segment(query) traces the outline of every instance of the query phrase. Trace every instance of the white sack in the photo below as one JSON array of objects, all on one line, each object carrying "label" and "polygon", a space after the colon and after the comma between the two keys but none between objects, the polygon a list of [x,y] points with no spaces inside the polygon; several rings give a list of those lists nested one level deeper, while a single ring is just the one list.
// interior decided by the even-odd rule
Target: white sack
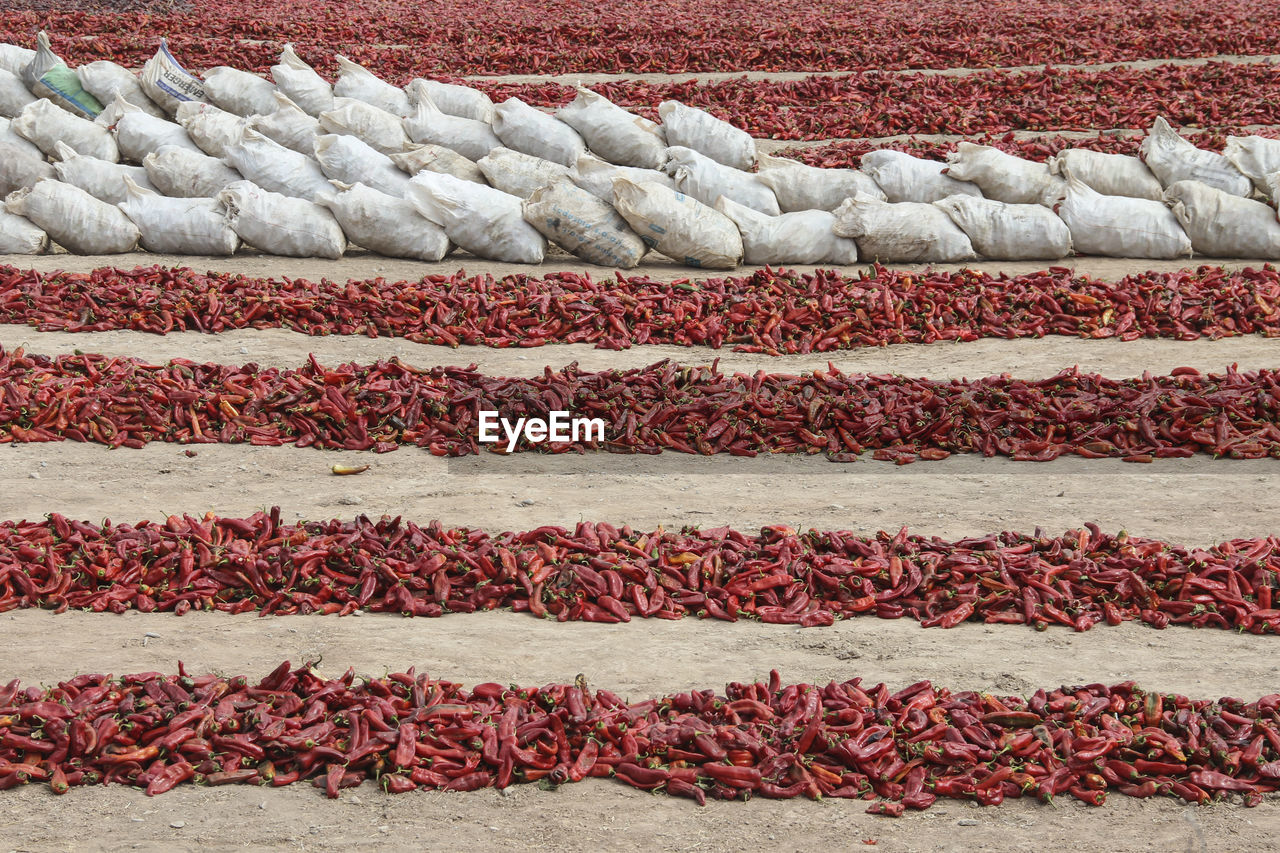
[{"label": "white sack", "polygon": [[25,107],[37,100],[18,76],[4,69],[0,69],[0,117],[11,118],[17,117]]},{"label": "white sack", "polygon": [[444,229],[420,215],[412,202],[400,197],[394,197],[357,182],[351,185],[335,181],[338,192],[321,197],[319,203],[330,210],[351,242],[383,256],[439,262],[451,247]]},{"label": "white sack", "polygon": [[1197,181],[1178,181],[1165,191],[1165,201],[1190,239],[1193,252],[1210,257],[1280,259],[1280,225],[1275,210],[1265,203],[1244,198],[1209,186]]},{"label": "white sack", "polygon": [[1191,242],[1173,214],[1162,202],[1145,199],[1100,195],[1068,173],[1066,197],[1054,210],[1069,227],[1075,252],[1083,254],[1128,258],[1172,259],[1191,256]]},{"label": "white sack", "polygon": [[403,151],[389,155],[394,164],[411,176],[425,170],[446,174],[475,183],[486,184],[486,179],[477,164],[452,149],[441,145],[427,144],[411,144]]},{"label": "white sack", "polygon": [[798,211],[775,216],[768,216],[722,196],[716,202],[715,209],[726,215],[737,225],[742,237],[745,263],[754,265],[799,264],[825,264],[846,265],[856,263],[859,257],[855,240],[838,236],[834,233],[835,215],[829,211],[819,210]]},{"label": "white sack", "polygon": [[278,89],[306,113],[314,117],[333,108],[333,87],[309,65],[298,57],[291,43],[287,43],[283,48],[279,64],[272,66],[271,73]]},{"label": "white sack", "polygon": [[492,125],[495,134],[507,148],[556,162],[571,167],[586,150],[586,144],[576,130],[558,119],[513,97],[495,107],[495,115]]},{"label": "white sack", "polygon": [[1268,176],[1280,170],[1280,140],[1256,136],[1244,137],[1228,136],[1224,147],[1223,156],[1252,182],[1259,192],[1265,196],[1269,194],[1267,183]]},{"label": "white sack", "polygon": [[162,39],[156,54],[145,64],[139,80],[145,94],[170,115],[175,114],[180,104],[192,101],[207,102],[207,96],[202,83],[182,67],[169,52],[166,40]]},{"label": "white sack", "polygon": [[48,100],[40,99],[28,105],[11,123],[12,130],[38,146],[47,155],[53,155],[56,142],[62,141],[79,153],[112,162],[119,161],[119,150],[113,137],[107,129],[87,119],[76,116],[58,107]]},{"label": "white sack", "polygon": [[188,102],[179,107],[175,116],[177,123],[183,126],[192,140],[205,153],[213,157],[223,158],[232,146],[237,144],[244,129],[249,126],[248,120],[201,102]]},{"label": "white sack", "polygon": [[48,249],[48,237],[45,232],[25,217],[8,212],[0,204],[0,255],[14,255],[19,254],[32,255],[41,254]]},{"label": "white sack", "polygon": [[212,198],[168,198],[143,188],[126,179],[127,199],[118,206],[140,230],[142,246],[148,251],[165,254],[225,256],[234,254],[240,243],[240,238],[228,223],[227,211],[222,203]]},{"label": "white sack", "polygon": [[471,87],[420,78],[416,78],[405,88],[411,105],[415,107],[426,98],[446,114],[467,118],[491,124],[494,117],[494,105],[488,95],[482,91]]},{"label": "white sack", "polygon": [[332,181],[338,181],[348,184],[362,183],[368,187],[394,197],[402,198],[408,186],[410,176],[396,166],[388,156],[377,151],[356,137],[337,135],[323,135],[316,138],[314,145],[314,153],[325,175]]},{"label": "white sack", "polygon": [[1052,174],[1065,177],[1068,172],[1099,194],[1158,200],[1162,200],[1164,191],[1160,182],[1140,158],[1128,155],[1105,153],[1084,149],[1068,149],[1049,159],[1048,163]]},{"label": "white sack", "polygon": [[691,197],[656,182],[634,182],[623,176],[614,179],[614,206],[645,243],[671,259],[689,266],[713,269],[732,269],[742,261],[743,243],[738,227],[728,217]]},{"label": "white sack", "polygon": [[118,96],[149,114],[159,118],[167,118],[168,114],[152,101],[143,90],[137,75],[121,65],[107,60],[100,60],[77,67],[76,74],[82,86],[100,102],[105,105],[111,103]]},{"label": "white sack", "polygon": [[723,196],[770,216],[777,216],[781,211],[772,190],[762,182],[757,175],[726,166],[692,149],[684,147],[667,148],[666,172],[674,178],[676,189],[710,206]]},{"label": "white sack", "polygon": [[412,179],[406,195],[421,215],[443,228],[451,241],[464,250],[481,258],[512,263],[540,264],[545,256],[546,239],[522,218],[521,199],[496,189],[430,171],[422,171]]},{"label": "white sack", "polygon": [[536,190],[561,177],[567,177],[571,170],[566,166],[534,156],[500,147],[494,149],[477,163],[488,184],[504,192],[526,200]]},{"label": "white sack", "polygon": [[316,139],[320,132],[320,124],[317,119],[309,115],[280,92],[274,92],[273,97],[276,108],[272,112],[255,116],[249,120],[249,126],[283,146],[310,156],[313,152]]},{"label": "white sack", "polygon": [[1166,188],[1176,182],[1184,180],[1196,180],[1239,196],[1248,196],[1253,188],[1251,182],[1223,155],[1198,148],[1183,138],[1161,117],[1157,117],[1150,131],[1141,144],[1142,159]]},{"label": "white sack", "polygon": [[6,199],[6,208],[11,213],[24,216],[47,233],[49,237],[71,253],[85,255],[128,253],[135,248],[140,236],[138,229],[119,208],[96,199],[83,190],[53,179],[40,179],[33,187],[18,190]]},{"label": "white sack", "polygon": [[38,34],[36,55],[20,76],[32,94],[38,97],[45,98],[75,115],[92,120],[100,113],[103,107],[102,103],[84,88],[75,72],[59,57],[52,51],[47,34],[43,30]]},{"label": "white sack", "polygon": [[175,146],[198,152],[202,150],[193,140],[182,125],[150,114],[118,96],[99,117],[97,123],[114,131],[116,142],[122,158],[139,164],[145,156],[165,146]]},{"label": "white sack", "polygon": [[661,103],[659,109],[664,134],[668,146],[690,148],[726,166],[745,171],[752,169],[756,163],[755,143],[749,134],[715,117],[703,110],[687,106],[677,101],[668,100]]},{"label": "white sack", "polygon": [[931,203],[888,203],[864,194],[858,194],[842,203],[835,211],[836,223],[833,229],[836,236],[855,238],[862,258],[867,261],[892,262],[926,262],[951,263],[974,259],[976,255],[970,240],[941,208]]},{"label": "white sack", "polygon": [[1070,255],[1072,248],[1070,230],[1064,222],[1048,208],[1040,204],[1009,204],[992,199],[958,195],[935,202],[969,238],[975,250],[981,257],[1002,260],[1023,260],[1058,259]]},{"label": "white sack", "polygon": [[243,180],[243,176],[220,159],[174,146],[166,146],[143,158],[143,165],[152,184],[166,196],[192,198],[214,198],[225,188],[232,183]]},{"label": "white sack", "polygon": [[58,180],[80,188],[96,198],[110,204],[118,204],[126,199],[126,177],[144,188],[153,189],[144,167],[119,164],[80,155],[62,142],[57,142],[54,150],[59,160],[52,165]]},{"label": "white sack", "polygon": [[427,98],[423,98],[417,104],[413,112],[404,122],[404,130],[414,143],[440,145],[451,149],[476,162],[492,150],[503,145],[488,123],[446,114]]},{"label": "white sack", "polygon": [[961,181],[944,174],[945,164],[912,156],[903,152],[886,149],[868,152],[861,159],[861,170],[872,178],[881,189],[889,203],[913,202],[918,203],[930,203],[952,195],[961,194],[982,197],[982,191],[973,183]]},{"label": "white sack", "polygon": [[27,140],[20,138],[21,145],[0,138],[0,199],[14,191],[26,187],[30,187],[43,178],[55,178],[54,167],[36,149],[36,153],[31,152],[31,145]]},{"label": "white sack", "polygon": [[204,86],[208,100],[227,112],[246,117],[269,114],[276,109],[275,86],[269,81],[255,74],[227,66],[217,66],[204,73]]},{"label": "white sack", "polygon": [[613,203],[613,178],[624,177],[635,183],[646,182],[654,182],[675,190],[675,179],[661,171],[613,165],[589,153],[580,157],[570,175],[571,179],[579,186],[602,200]]},{"label": "white sack", "polygon": [[0,116],[0,142],[12,145],[18,149],[35,157],[43,159],[45,154],[33,143],[13,131],[11,120]]},{"label": "white sack", "polygon": [[228,165],[232,166],[247,180],[268,191],[311,201],[332,189],[317,160],[282,146],[249,128],[244,128],[239,143],[229,148],[225,158]]},{"label": "white sack", "polygon": [[811,210],[831,211],[846,199],[860,192],[885,200],[885,194],[871,177],[859,170],[818,168],[797,161],[760,153],[758,177],[761,183],[773,191],[780,209],[784,213]]},{"label": "white sack", "polygon": [[322,132],[356,136],[377,150],[387,154],[400,151],[411,141],[406,134],[403,121],[398,117],[382,109],[351,98],[335,97],[334,108],[323,113],[318,117]]},{"label": "white sack", "polygon": [[399,117],[404,117],[410,114],[409,100],[405,91],[379,78],[362,66],[341,55],[335,55],[339,68],[339,76],[333,88],[334,98],[349,98],[357,100]]},{"label": "white sack", "polygon": [[1049,166],[1045,163],[1031,161],[1008,154],[996,148],[961,141],[956,151],[948,155],[948,164],[943,173],[957,180],[970,182],[978,186],[984,197],[1011,204],[1054,204],[1065,190],[1063,179],[1050,174]]},{"label": "white sack", "polygon": [[18,77],[35,57],[37,51],[6,43],[0,43],[0,68],[13,74]]},{"label": "white sack", "polygon": [[219,194],[218,199],[226,208],[229,224],[245,243],[269,254],[290,257],[316,257],[334,259],[340,258],[346,247],[346,239],[337,221],[328,210],[307,200],[289,197],[265,190],[249,181],[240,181],[230,185]]},{"label": "white sack", "polygon": [[598,265],[629,270],[637,265],[647,250],[646,245],[611,205],[582,189],[566,177],[562,176],[532,193],[523,205],[524,218],[549,240],[582,260]]},{"label": "white sack", "polygon": [[664,165],[666,154],[666,142],[661,126],[618,106],[603,96],[579,85],[575,100],[555,113],[557,118],[577,131],[594,154],[610,163],[648,169],[660,169]]}]

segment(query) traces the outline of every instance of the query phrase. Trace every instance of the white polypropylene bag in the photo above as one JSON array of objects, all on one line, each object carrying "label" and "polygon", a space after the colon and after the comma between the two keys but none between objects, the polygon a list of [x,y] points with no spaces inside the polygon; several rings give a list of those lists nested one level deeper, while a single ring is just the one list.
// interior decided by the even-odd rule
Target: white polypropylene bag
[{"label": "white polypropylene bag", "polygon": [[19,137],[21,144],[10,142],[0,138],[0,199],[12,192],[21,188],[33,186],[38,179],[55,177],[54,167],[38,152],[32,154],[30,142]]},{"label": "white polypropylene bag", "polygon": [[1157,117],[1150,131],[1141,144],[1142,159],[1165,187],[1182,180],[1196,180],[1239,196],[1248,196],[1252,190],[1252,182],[1223,155],[1198,148],[1183,138],[1161,117]]},{"label": "white polypropylene bag", "polygon": [[440,145],[451,149],[473,161],[478,161],[495,148],[502,147],[503,143],[495,134],[492,127],[486,122],[446,114],[427,98],[422,98],[416,105],[413,112],[404,122],[404,129],[414,143]]},{"label": "white polypropylene bag", "polygon": [[243,131],[249,124],[248,120],[202,102],[186,102],[176,110],[175,119],[185,129],[192,140],[205,153],[214,157],[225,157],[229,148],[237,144]]},{"label": "white polypropylene bag", "polygon": [[196,101],[207,102],[207,95],[201,82],[183,68],[169,52],[166,42],[163,38],[156,53],[145,65],[139,79],[143,91],[152,101],[172,115],[176,113],[178,106],[184,102]]},{"label": "white polypropylene bag", "polygon": [[19,115],[25,107],[37,100],[18,76],[0,68],[0,117],[13,118]]},{"label": "white polypropylene bag", "polygon": [[667,144],[661,126],[618,106],[603,96],[579,85],[575,100],[555,113],[556,117],[577,131],[594,154],[610,163],[648,169],[661,169],[665,162]]},{"label": "white polypropylene bag", "polygon": [[362,183],[375,190],[394,197],[403,198],[411,177],[396,166],[388,156],[377,151],[356,137],[330,134],[317,137],[314,143],[314,154],[326,176],[332,181],[338,181],[348,184]]},{"label": "white polypropylene bag", "polygon": [[78,154],[64,143],[58,142],[55,146],[58,161],[52,165],[59,180],[84,190],[100,200],[112,204],[118,204],[126,198],[126,177],[142,187],[153,189],[144,167],[113,163]]},{"label": "white polypropylene bag", "polygon": [[320,132],[320,123],[280,92],[276,92],[272,95],[277,108],[273,112],[255,116],[249,120],[249,125],[259,132],[287,148],[309,155],[313,153],[316,139]]},{"label": "white polypropylene bag", "polygon": [[719,197],[723,196],[767,215],[776,216],[781,212],[775,194],[756,175],[726,166],[692,149],[679,146],[668,148],[666,170],[674,179],[677,190],[691,196],[711,207]]},{"label": "white polypropylene bag", "polygon": [[166,146],[143,158],[143,165],[152,184],[167,197],[214,198],[230,184],[243,180],[243,176],[220,159],[174,146]]},{"label": "white polypropylene bag", "polygon": [[1066,149],[1048,160],[1051,173],[1064,177],[1068,172],[1100,194],[1158,200],[1162,200],[1164,191],[1160,182],[1140,158],[1128,155],[1105,153],[1084,149]]},{"label": "white polypropylene bag", "polygon": [[425,170],[452,175],[458,178],[480,184],[487,184],[486,179],[477,164],[452,149],[441,145],[425,144],[410,144],[404,151],[389,155],[391,160],[402,170],[411,176]]},{"label": "white polypropylene bag", "polygon": [[663,130],[668,146],[690,148],[726,166],[745,171],[752,169],[756,162],[755,142],[746,132],[699,109],[687,106],[677,101],[663,101],[658,108]]},{"label": "white polypropylene bag", "polygon": [[831,211],[846,199],[860,192],[885,200],[885,194],[870,176],[858,170],[813,167],[795,160],[760,154],[758,180],[774,192],[780,210],[784,213],[812,210]]},{"label": "white polypropylene bag", "polygon": [[935,202],[969,238],[975,250],[981,257],[1000,260],[1034,260],[1063,258],[1070,254],[1072,248],[1070,230],[1064,222],[1048,208],[1040,204],[1010,204],[992,199],[957,195]]},{"label": "white polypropylene bag", "polygon": [[675,190],[675,182],[672,177],[661,171],[613,165],[591,154],[587,153],[580,157],[570,174],[571,179],[579,186],[602,200],[613,203],[613,178],[624,177],[636,183],[643,182],[654,182]]},{"label": "white polypropylene bag", "polygon": [[835,215],[828,211],[813,209],[769,216],[722,196],[716,202],[715,209],[729,217],[737,225],[742,237],[745,263],[754,265],[777,264],[826,264],[847,265],[857,263],[858,251],[855,240],[834,234]]},{"label": "white polypropylene bag", "polygon": [[567,124],[514,97],[496,106],[492,125],[494,133],[505,147],[572,167],[587,148],[581,135]]},{"label": "white polypropylene bag", "polygon": [[58,107],[48,100],[40,99],[28,105],[11,123],[12,130],[38,146],[47,155],[54,155],[55,143],[61,140],[79,153],[112,162],[119,161],[119,150],[115,140],[107,129],[87,119],[76,116]]},{"label": "white polypropylene bag", "polygon": [[309,65],[298,57],[291,43],[287,43],[283,48],[279,64],[272,66],[271,73],[278,89],[306,113],[314,117],[333,108],[333,87]]},{"label": "white polypropylene bag", "polygon": [[0,69],[8,71],[16,76],[20,76],[24,70],[35,57],[37,51],[6,43],[0,43]]},{"label": "white polypropylene bag", "polygon": [[126,253],[135,249],[140,236],[138,229],[118,207],[98,200],[82,189],[51,179],[41,179],[31,187],[18,190],[6,199],[6,207],[9,212],[26,217],[48,234],[50,238],[71,253],[86,255]]},{"label": "white polypropylene bag", "polygon": [[973,183],[959,181],[943,173],[947,164],[918,158],[902,152],[886,149],[868,152],[861,159],[861,170],[872,178],[881,189],[889,203],[930,203],[952,195],[961,194],[982,197],[982,191]]},{"label": "white polypropylene bag", "polygon": [[1196,181],[1178,181],[1165,191],[1165,201],[1190,239],[1194,253],[1211,257],[1280,260],[1280,225],[1275,210],[1265,203],[1241,197]]},{"label": "white polypropylene bag", "polygon": [[464,250],[481,258],[512,263],[538,264],[542,262],[546,249],[546,239],[522,218],[521,199],[496,189],[435,172],[422,171],[412,179],[406,195],[421,215],[444,228],[450,240]]},{"label": "white polypropylene bag", "polygon": [[15,146],[20,150],[39,158],[43,158],[44,154],[35,144],[13,131],[11,119],[0,117],[0,143],[7,143]]},{"label": "white polypropylene bag", "polygon": [[109,104],[118,96],[151,115],[161,118],[167,118],[168,114],[153,102],[143,90],[137,76],[126,68],[111,61],[100,60],[77,67],[76,74],[84,88],[104,105]]},{"label": "white polypropylene bag", "polygon": [[247,180],[268,191],[312,201],[320,195],[331,191],[329,180],[315,159],[282,146],[250,128],[244,128],[239,143],[228,148],[225,160]]},{"label": "white polypropylene bag", "polygon": [[44,230],[38,227],[25,217],[7,212],[0,204],[0,255],[13,255],[20,254],[31,255],[40,254],[48,249],[48,237]]},{"label": "white polypropylene bag", "polygon": [[404,198],[391,196],[358,182],[350,185],[335,180],[338,192],[321,197],[318,203],[330,210],[351,242],[382,256],[430,261],[440,261],[452,247],[444,229],[419,214],[413,203]]},{"label": "white polypropylene bag", "polygon": [[240,243],[240,238],[228,223],[227,209],[218,200],[211,198],[168,198],[139,186],[126,178],[127,199],[118,206],[139,229],[141,245],[148,251],[167,254],[223,256],[234,254]]},{"label": "white polypropylene bag", "polygon": [[20,76],[33,95],[47,99],[75,115],[93,120],[101,111],[103,104],[84,88],[75,72],[59,57],[52,51],[47,34],[43,30],[38,34],[36,55]]},{"label": "white polypropylene bag", "polygon": [[334,108],[319,115],[319,123],[323,132],[356,136],[383,153],[388,154],[400,151],[410,142],[403,121],[398,117],[382,109],[351,98],[335,97]]},{"label": "white polypropylene bag", "polygon": [[1190,240],[1174,215],[1162,202],[1145,199],[1099,195],[1068,172],[1066,197],[1054,210],[1069,227],[1074,248],[1077,253],[1112,257],[1170,259],[1190,256],[1192,249]]},{"label": "white polypropylene bag", "polygon": [[202,150],[193,140],[182,125],[150,114],[128,102],[118,95],[108,108],[99,116],[97,123],[112,129],[122,158],[139,164],[145,156],[165,146],[175,146],[198,152]]},{"label": "white polypropylene bag", "polygon": [[885,262],[925,262],[952,263],[974,259],[976,254],[968,237],[941,208],[931,203],[908,202],[888,203],[865,194],[857,194],[840,205],[834,212],[836,220],[833,230],[836,235],[855,239],[863,260]]},{"label": "white polypropylene bag", "polygon": [[675,261],[694,267],[713,269],[731,269],[739,265],[743,256],[743,243],[738,227],[728,217],[691,197],[656,182],[634,182],[624,176],[613,179],[615,208],[645,243]]},{"label": "white polypropylene bag", "polygon": [[567,177],[571,170],[566,166],[534,156],[500,147],[494,149],[477,163],[488,184],[507,193],[525,199],[529,198],[534,191],[561,177]]},{"label": "white polypropylene bag", "polygon": [[404,90],[382,80],[362,66],[341,55],[335,55],[339,68],[339,75],[333,89],[334,98],[351,98],[365,103],[400,117],[404,117],[410,114],[410,105],[408,97]]},{"label": "white polypropylene bag", "polygon": [[275,97],[276,88],[271,82],[257,75],[228,66],[217,66],[205,72],[203,81],[207,98],[218,107],[228,112],[245,117],[269,114],[277,108]]},{"label": "white polypropylene bag", "polygon": [[227,210],[228,222],[244,243],[269,254],[290,257],[315,257],[336,259],[341,257],[346,247],[346,238],[336,219],[327,209],[309,201],[268,191],[249,181],[240,181],[227,186],[217,197]]},{"label": "white polypropylene bag", "polygon": [[1245,137],[1228,136],[1224,147],[1223,156],[1252,182],[1260,193],[1268,195],[1267,177],[1280,170],[1280,140],[1253,135]]},{"label": "white polypropylene bag", "polygon": [[424,99],[429,99],[434,105],[447,114],[475,120],[491,124],[494,117],[494,105],[488,95],[482,91],[470,87],[420,78],[415,78],[405,89],[411,103],[414,107]]},{"label": "white polypropylene bag", "polygon": [[1047,163],[1031,161],[1008,154],[996,148],[960,141],[956,151],[948,154],[948,164],[944,169],[944,174],[957,180],[970,182],[978,186],[984,197],[1011,204],[1053,204],[1061,197],[1062,179],[1051,175]]},{"label": "white polypropylene bag", "polygon": [[559,177],[530,195],[523,205],[524,218],[553,243],[585,261],[603,266],[624,269],[634,268],[648,250],[645,244],[612,205],[583,190],[566,177]]}]

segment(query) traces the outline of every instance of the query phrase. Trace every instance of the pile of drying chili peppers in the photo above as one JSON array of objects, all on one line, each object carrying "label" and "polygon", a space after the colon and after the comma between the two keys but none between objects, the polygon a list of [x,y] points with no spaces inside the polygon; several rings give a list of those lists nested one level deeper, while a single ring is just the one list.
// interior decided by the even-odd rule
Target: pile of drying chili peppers
[{"label": "pile of drying chili peppers", "polygon": [[660,282],[641,275],[596,281],[586,274],[564,272],[545,276],[431,275],[416,282],[277,280],[155,266],[125,271],[106,267],[87,273],[40,273],[0,265],[0,323],[27,323],[42,330],[85,331],[132,330],[156,333],[189,330],[213,333],[246,328],[286,328],[310,334],[386,335],[433,345],[537,346],[550,343],[595,343],[599,348],[622,349],[641,344],[699,345],[773,354],[823,352],[889,344],[1061,335],[1129,340],[1145,337],[1189,340],[1247,334],[1280,335],[1280,273],[1271,267],[1230,271],[1212,265],[1170,273],[1146,272],[1109,283],[1060,268],[1009,278],[976,271],[909,273],[876,266],[854,277],[826,270],[812,273],[765,269],[748,276]]},{"label": "pile of drying chili peppers", "polygon": [[[898,464],[946,458],[955,452],[1008,456],[1019,461],[1047,461],[1065,454],[1141,462],[1206,453],[1236,459],[1280,456],[1280,372],[1267,370],[1202,375],[1193,368],[1176,368],[1172,375],[1118,380],[1072,370],[1039,381],[1002,377],[948,381],[816,371],[810,375],[720,373],[714,366],[683,367],[666,361],[635,370],[581,371],[575,364],[531,378],[486,377],[473,368],[414,368],[397,360],[324,368],[313,359],[297,370],[199,363],[177,358],[164,366],[100,355],[40,356],[0,349],[0,443],[75,440],[138,448],[149,442],[286,444],[384,452],[406,445],[425,447],[438,456],[479,453],[479,411],[491,410],[513,423],[522,418],[548,419],[554,410],[604,421],[604,439],[533,444],[521,433],[513,448],[554,453],[592,450],[655,454],[668,450],[699,454],[824,453],[833,461],[853,461],[863,452]],[[501,453],[503,444],[485,445]]]},{"label": "pile of drying chili peppers", "polygon": [[1004,533],[956,541],[899,534],[859,537],[847,532],[799,532],[783,526],[769,526],[753,537],[728,528],[640,533],[601,522],[496,534],[388,519],[281,524],[277,508],[245,519],[170,517],[163,523],[91,525],[54,514],[45,522],[0,522],[0,611],[26,607],[83,608],[99,612],[215,610],[229,612],[348,614],[359,609],[425,617],[506,607],[561,621],[624,622],[634,617],[677,619],[689,614],[735,622],[740,617],[813,628],[862,614],[919,620],[924,627],[952,627],[965,621],[1088,628],[1136,619],[1160,628],[1171,624],[1235,629],[1260,634],[1279,631],[1280,539],[1230,541],[1210,549],[1183,548],[1155,540],[1105,534],[1095,526],[1058,537]]},{"label": "pile of drying chili peppers", "polygon": [[553,785],[609,776],[634,787],[696,799],[831,797],[876,800],[866,811],[895,817],[947,797],[994,805],[1007,797],[1034,796],[1046,801],[1065,792],[1090,805],[1102,805],[1111,789],[1131,797],[1174,796],[1198,804],[1238,793],[1249,807],[1280,787],[1280,694],[1247,703],[1236,699],[1209,701],[1143,691],[1132,682],[1038,691],[1029,698],[952,691],[921,681],[892,694],[885,684],[863,688],[860,679],[824,685],[784,684],[775,670],[767,683],[730,683],[722,697],[709,689],[631,703],[606,690],[589,690],[584,681],[531,688],[482,683],[470,689],[409,671],[377,679],[327,678],[310,665],[292,671],[287,660],[254,687],[243,677],[153,673],[125,676],[81,675],[51,688],[8,686],[0,690],[0,788],[47,780],[55,793],[98,782],[136,785],[154,796],[182,783],[286,785],[308,780],[332,797],[371,778],[392,794],[423,788],[458,792],[537,781]]}]

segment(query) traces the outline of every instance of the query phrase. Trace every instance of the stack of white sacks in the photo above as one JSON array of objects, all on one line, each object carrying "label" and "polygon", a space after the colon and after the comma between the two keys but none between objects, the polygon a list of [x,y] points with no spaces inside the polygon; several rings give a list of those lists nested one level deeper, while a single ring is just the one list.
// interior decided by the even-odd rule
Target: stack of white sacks
[{"label": "stack of white sacks", "polygon": [[497,105],[477,89],[418,78],[402,90],[340,56],[340,76],[332,86],[286,46],[270,80],[229,67],[213,68],[200,79],[184,70],[163,44],[139,75],[105,60],[72,69],[54,54],[42,32],[35,50],[0,46],[0,254],[40,253],[53,242],[76,254],[110,254],[142,249],[169,254],[229,255],[243,245],[281,256],[338,258],[353,244],[382,255],[435,261],[457,248],[479,257],[511,263],[540,264],[550,242],[594,265],[633,268],[650,249],[688,266],[727,269],[742,263],[842,265],[858,261],[941,262],[1062,258],[1072,253],[1137,258],[1223,257],[1280,259],[1280,223],[1272,203],[1280,193],[1280,140],[1231,136],[1222,154],[1196,148],[1159,119],[1142,144],[1142,158],[1071,149],[1042,164],[963,142],[945,165],[885,149],[863,156],[861,170],[823,169],[758,153],[750,135],[704,112],[670,100],[660,106],[661,125],[638,116],[583,88],[572,103],[551,115],[513,98]]}]

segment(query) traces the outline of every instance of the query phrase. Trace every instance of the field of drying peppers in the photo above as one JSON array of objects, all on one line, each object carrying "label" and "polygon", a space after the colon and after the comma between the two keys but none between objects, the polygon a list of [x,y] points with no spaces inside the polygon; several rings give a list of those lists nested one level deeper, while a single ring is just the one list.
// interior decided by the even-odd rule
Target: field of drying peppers
[{"label": "field of drying peppers", "polygon": [[[249,254],[221,261],[160,256],[0,258],[0,809],[17,847],[314,848],[370,843],[473,849],[534,844],[549,850],[667,848],[1272,850],[1280,818],[1280,680],[1272,654],[1280,626],[1280,475],[1280,272],[1241,259],[1210,266],[1084,259],[1046,270],[1024,262],[944,269],[749,270],[704,278],[659,262],[618,274],[556,255],[537,273],[489,262],[292,261]],[[565,74],[621,74],[593,88],[646,116],[666,97],[705,108],[815,165],[847,167],[880,146],[941,160],[962,137],[1040,161],[1068,146],[1132,154],[1158,114],[1213,151],[1231,134],[1280,135],[1274,3],[909,3],[653,4],[401,3],[25,2],[0,12],[0,40],[25,44],[43,27],[62,56],[140,67],[162,36],[192,70],[227,64],[265,73],[286,41],[330,78],[338,51],[398,84],[425,74],[550,107],[573,98]],[[605,421],[605,439],[491,450],[476,440],[480,408],[515,418],[566,410]],[[730,80],[691,80],[699,72],[744,72]]]}]

